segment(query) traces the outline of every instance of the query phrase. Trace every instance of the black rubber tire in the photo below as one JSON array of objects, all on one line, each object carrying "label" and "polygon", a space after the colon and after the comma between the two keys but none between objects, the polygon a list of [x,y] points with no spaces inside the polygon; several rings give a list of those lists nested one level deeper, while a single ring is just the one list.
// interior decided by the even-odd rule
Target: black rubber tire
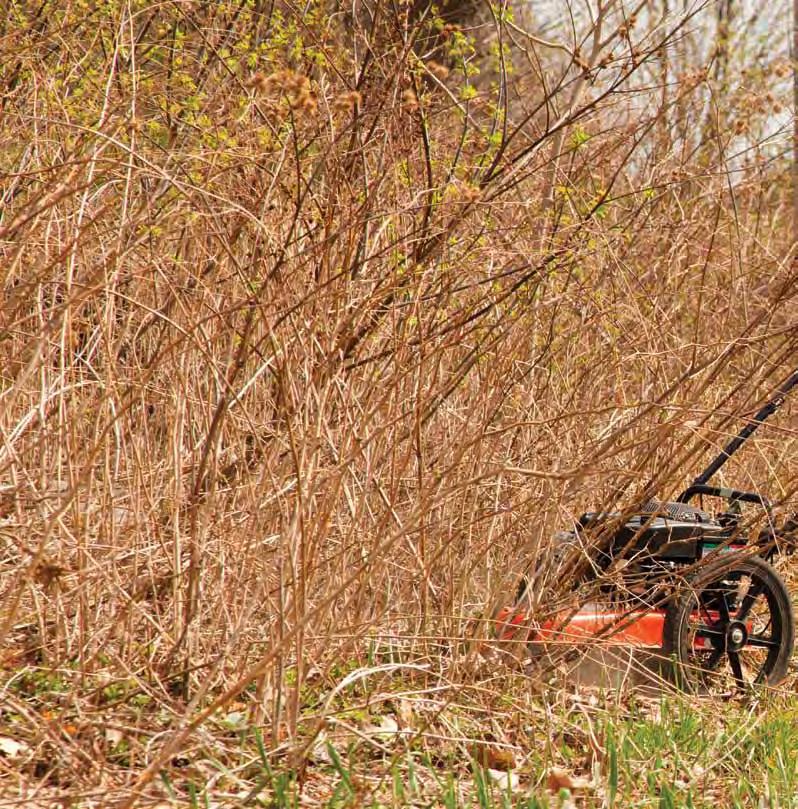
[{"label": "black rubber tire", "polygon": [[[788,589],[773,566],[760,557],[730,551],[701,567],[673,596],[667,607],[663,631],[663,654],[671,661],[670,673],[676,685],[687,691],[700,693],[720,688],[731,678],[738,689],[753,685],[777,685],[786,675],[795,642],[795,625],[792,605]],[[734,623],[745,625],[758,599],[767,610],[768,621],[763,632],[746,634],[741,646],[734,650],[728,632]],[[742,663],[750,667],[753,653],[762,655],[747,679]],[[747,594],[739,599],[739,590],[744,579],[748,585]],[[695,637],[701,637],[705,647],[698,650],[695,645]]]}]

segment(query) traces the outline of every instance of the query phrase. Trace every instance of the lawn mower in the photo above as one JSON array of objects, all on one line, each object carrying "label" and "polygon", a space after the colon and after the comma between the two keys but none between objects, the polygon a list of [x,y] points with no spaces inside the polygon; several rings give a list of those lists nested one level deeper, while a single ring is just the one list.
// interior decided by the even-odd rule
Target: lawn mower
[{"label": "lawn mower", "polygon": [[[759,493],[709,485],[709,480],[777,408],[798,384],[797,369],[675,502],[648,501],[630,513],[589,512],[580,516],[572,530],[557,532],[547,564],[537,560],[520,582],[514,603],[494,612],[495,632],[499,639],[521,642],[534,653],[595,643],[630,646],[650,650],[659,661],[659,670],[684,690],[701,693],[736,691],[752,685],[776,685],[785,678],[794,646],[794,613],[788,588],[772,564],[776,555],[793,551],[798,543],[798,520],[794,514],[777,528],[770,501]],[[580,559],[583,570],[577,578],[577,592],[591,594],[576,601],[577,605],[536,621],[535,586],[542,568],[572,563]],[[764,528],[753,530],[743,513],[743,503],[764,510]],[[715,514],[694,505],[695,498],[709,498],[724,505]]]}]

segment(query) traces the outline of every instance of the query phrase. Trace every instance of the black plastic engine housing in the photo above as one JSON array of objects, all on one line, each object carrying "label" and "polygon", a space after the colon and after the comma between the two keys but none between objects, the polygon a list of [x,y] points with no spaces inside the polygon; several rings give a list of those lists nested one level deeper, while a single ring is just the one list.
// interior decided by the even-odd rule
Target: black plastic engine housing
[{"label": "black plastic engine housing", "polygon": [[[702,510],[683,503],[650,501],[641,512],[629,518],[616,533],[605,553],[612,559],[624,558],[628,559],[645,557],[689,563],[701,558],[707,550],[730,539],[733,534],[734,527],[721,522]],[[607,520],[617,519],[619,515],[590,511],[579,518],[579,528],[583,531],[598,527]]]}]

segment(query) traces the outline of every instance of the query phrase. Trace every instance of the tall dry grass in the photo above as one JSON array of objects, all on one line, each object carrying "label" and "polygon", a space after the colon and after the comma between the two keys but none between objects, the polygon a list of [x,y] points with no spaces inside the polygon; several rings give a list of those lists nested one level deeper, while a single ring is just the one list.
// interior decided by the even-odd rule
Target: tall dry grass
[{"label": "tall dry grass", "polygon": [[[774,24],[761,47],[762,17],[723,19],[712,2],[681,13],[611,0],[586,13],[562,6],[550,21],[505,5],[486,7],[478,25],[463,29],[416,5],[251,3],[9,3],[0,18],[2,314],[2,645],[7,678],[29,665],[69,670],[76,702],[109,678],[131,680],[165,707],[198,721],[254,683],[253,709],[278,744],[296,737],[305,675],[389,647],[422,657],[442,648],[456,660],[469,620],[498,603],[557,528],[588,507],[621,508],[650,492],[672,497],[796,362],[796,284],[782,106],[788,95],[786,45]],[[793,403],[724,470],[723,479],[764,491],[794,510],[798,437]],[[149,760],[148,780],[186,738],[178,723]]]}]

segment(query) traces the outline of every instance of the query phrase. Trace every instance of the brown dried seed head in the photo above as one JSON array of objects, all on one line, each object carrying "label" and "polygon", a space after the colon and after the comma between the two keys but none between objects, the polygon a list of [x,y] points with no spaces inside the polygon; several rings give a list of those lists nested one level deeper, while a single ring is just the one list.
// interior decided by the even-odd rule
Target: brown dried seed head
[{"label": "brown dried seed head", "polygon": [[343,111],[348,111],[352,109],[359,110],[362,102],[362,97],[359,92],[354,90],[345,92],[340,95],[334,100],[333,105],[336,110]]},{"label": "brown dried seed head", "polygon": [[458,26],[453,24],[448,23],[444,25],[444,26],[439,35],[444,39],[448,39],[451,35],[453,33],[460,30]]},{"label": "brown dried seed head", "polygon": [[445,80],[449,74],[449,68],[435,61],[429,61],[426,66],[432,74],[441,81]]},{"label": "brown dried seed head", "polygon": [[289,97],[289,104],[294,110],[308,112],[315,110],[316,104],[316,100],[314,95],[309,88],[303,85],[299,85],[299,89],[287,93]]},{"label": "brown dried seed head", "polygon": [[410,88],[402,92],[402,105],[409,110],[414,110],[419,108],[419,101],[414,89]]},{"label": "brown dried seed head", "polygon": [[482,195],[481,189],[476,186],[469,184],[463,184],[461,195],[464,202],[469,203],[476,202]]},{"label": "brown dried seed head", "polygon": [[463,205],[474,203],[481,198],[482,192],[480,188],[465,181],[458,180],[447,186],[445,190],[445,202]]},{"label": "brown dried seed head", "polygon": [[261,93],[266,92],[269,86],[269,79],[261,72],[255,72],[246,83],[246,86],[253,89],[257,92]]},{"label": "brown dried seed head", "polygon": [[33,577],[36,582],[46,588],[59,579],[67,572],[67,568],[61,566],[53,563],[45,559],[36,563],[33,569]]},{"label": "brown dried seed head", "polygon": [[283,71],[280,77],[286,92],[294,92],[300,89],[301,81],[301,77],[297,74],[291,71]]}]

